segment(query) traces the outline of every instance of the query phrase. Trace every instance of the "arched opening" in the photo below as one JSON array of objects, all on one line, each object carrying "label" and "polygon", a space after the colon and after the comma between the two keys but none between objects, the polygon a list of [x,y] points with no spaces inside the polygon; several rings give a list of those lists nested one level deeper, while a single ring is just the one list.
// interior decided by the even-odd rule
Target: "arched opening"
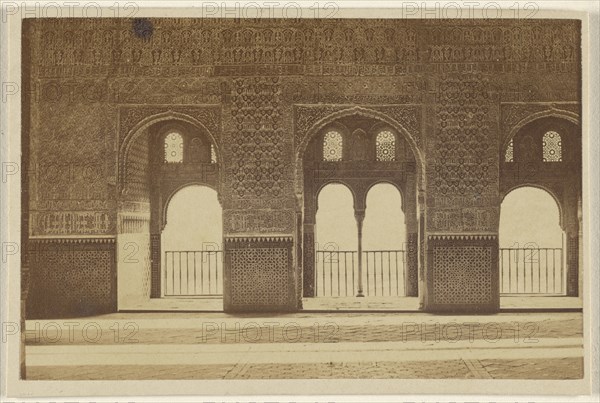
[{"label": "arched opening", "polygon": [[[212,207],[205,208],[201,205],[215,206],[220,168],[217,159],[219,149],[213,137],[201,123],[186,115],[168,112],[143,119],[128,133],[119,153],[119,220],[117,240],[120,255],[117,265],[118,309],[181,309],[222,310],[221,298],[189,300],[190,296],[218,295],[222,293],[222,271],[220,245],[221,235],[206,235],[193,217],[202,212],[213,211]],[[211,217],[218,218],[218,222],[211,222],[204,227],[222,231],[220,213],[210,213]],[[210,289],[207,282],[201,283],[203,277],[198,276],[200,270],[205,270],[204,275],[208,278],[207,266],[210,258]],[[188,193],[198,191],[198,187],[189,185],[203,185],[205,196],[196,195],[191,200]],[[212,219],[206,215],[201,221],[207,222]],[[180,300],[164,298],[173,296]],[[212,201],[206,198],[211,193]],[[188,232],[185,236],[176,234]],[[193,282],[195,272],[197,283]]]},{"label": "arched opening", "polygon": [[178,190],[169,201],[167,208],[167,221],[161,235],[161,241],[163,276],[164,281],[162,291],[163,296],[222,296],[223,271],[222,258],[222,210],[218,200],[216,191],[206,186],[196,185],[191,185]]},{"label": "arched opening", "polygon": [[406,226],[404,213],[402,207],[402,200],[400,192],[394,185],[387,183],[378,183],[369,190],[367,194],[362,244],[363,248],[363,270],[365,277],[364,286],[366,295],[381,296],[403,296],[405,287],[406,255],[407,251],[406,244]]},{"label": "arched opening", "polygon": [[[502,194],[507,194],[512,190],[531,186],[549,191],[560,208],[560,225],[564,233],[564,244],[561,251],[556,250],[551,253],[562,253],[564,258],[559,260],[561,270],[566,271],[563,287],[557,279],[556,295],[578,296],[581,285],[581,267],[579,253],[582,243],[580,232],[581,220],[578,212],[582,197],[581,128],[567,115],[529,118],[527,123],[512,130],[510,137],[506,138],[500,151],[500,172],[499,185]],[[529,231],[536,227],[535,223],[528,227],[522,225],[534,217],[538,218],[542,211],[547,211],[540,206],[537,210],[530,207],[536,199],[522,198],[523,209],[531,209],[529,215],[525,215],[520,222],[515,222],[515,226],[523,229],[523,234],[529,233],[528,237],[535,237]],[[545,251],[541,251],[540,262],[534,256],[532,264],[540,264],[544,270]],[[545,248],[538,240],[519,240],[520,247],[525,242],[534,242]],[[545,281],[541,289],[529,290],[532,294],[544,293]],[[548,293],[554,293],[554,289],[549,285]],[[549,260],[556,261],[557,256],[551,256]],[[506,290],[513,292],[516,288],[514,286]],[[522,283],[519,293],[525,292]],[[528,284],[533,284],[530,277]]]},{"label": "arched opening", "polygon": [[316,247],[315,272],[315,292],[317,296],[349,296],[354,295],[356,288],[357,248],[358,240],[357,229],[354,214],[354,200],[352,192],[343,184],[333,183],[324,186],[318,193],[315,232]]},{"label": "arched opening", "polygon": [[566,278],[564,244],[564,232],[561,226],[559,206],[553,196],[545,190],[534,187],[527,186],[515,189],[508,193],[502,202],[499,227],[500,263],[500,290],[503,295],[520,294],[563,295],[567,292],[565,288]]},{"label": "arched opening", "polygon": [[[388,122],[388,118],[379,119],[366,112],[350,114],[327,120],[310,137],[304,149],[300,151],[303,195],[302,256],[302,273],[303,297],[418,297],[419,232],[417,191],[420,181],[420,161],[410,137],[401,135],[402,128]],[[319,300],[304,300],[305,306],[323,308],[357,302],[347,300],[326,298]]]}]

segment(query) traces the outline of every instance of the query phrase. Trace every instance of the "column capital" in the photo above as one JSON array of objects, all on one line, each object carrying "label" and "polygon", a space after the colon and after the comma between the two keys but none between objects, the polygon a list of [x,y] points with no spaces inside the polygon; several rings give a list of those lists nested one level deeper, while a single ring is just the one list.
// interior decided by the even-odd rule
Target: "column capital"
[{"label": "column capital", "polygon": [[355,218],[357,221],[358,223],[359,221],[361,224],[365,217],[365,211],[364,209],[360,209],[360,210],[355,209],[354,212]]}]

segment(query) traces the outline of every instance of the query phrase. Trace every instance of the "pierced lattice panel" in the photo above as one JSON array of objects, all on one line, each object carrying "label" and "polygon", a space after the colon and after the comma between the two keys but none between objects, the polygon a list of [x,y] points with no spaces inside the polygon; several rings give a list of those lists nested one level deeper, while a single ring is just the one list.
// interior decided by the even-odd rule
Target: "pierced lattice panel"
[{"label": "pierced lattice panel", "polygon": [[439,236],[429,238],[429,251],[430,285],[433,296],[432,302],[437,306],[474,305],[489,306],[495,304],[498,295],[497,238],[486,236],[479,237],[463,236]]},{"label": "pierced lattice panel", "polygon": [[84,316],[94,314],[114,311],[116,307],[116,288],[114,282],[115,258],[114,241],[101,239],[80,241],[76,243],[60,241],[31,242],[30,259],[30,268],[31,284],[28,295],[28,313],[33,317],[58,317],[66,315]]},{"label": "pierced lattice panel", "polygon": [[227,271],[227,283],[228,289],[226,293],[232,306],[243,307],[254,307],[263,308],[268,307],[279,308],[290,305],[294,299],[292,256],[292,241],[256,241],[252,239],[242,241],[227,242],[226,259],[228,264]]}]

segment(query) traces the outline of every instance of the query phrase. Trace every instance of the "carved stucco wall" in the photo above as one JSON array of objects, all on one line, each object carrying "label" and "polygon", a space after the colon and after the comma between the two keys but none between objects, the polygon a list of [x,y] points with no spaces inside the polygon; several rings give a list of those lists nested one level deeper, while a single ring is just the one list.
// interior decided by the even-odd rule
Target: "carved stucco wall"
[{"label": "carved stucco wall", "polygon": [[[527,105],[550,103],[576,105],[580,100],[580,33],[577,21],[499,20],[424,21],[414,20],[288,20],[249,21],[196,19],[152,19],[152,36],[145,38],[136,35],[130,19],[67,20],[41,19],[24,22],[30,34],[30,49],[25,49],[31,62],[30,151],[30,236],[117,235],[117,212],[145,210],[145,206],[123,197],[119,190],[122,148],[134,128],[146,119],[170,111],[194,118],[209,129],[222,156],[220,192],[224,211],[224,235],[262,236],[275,235],[295,236],[299,170],[296,160],[314,122],[349,107],[376,111],[400,124],[408,132],[425,165],[420,185],[425,193],[427,233],[497,233],[498,208],[498,149],[511,125],[521,120],[512,117],[508,104]],[[534,113],[539,110],[533,105],[531,110],[521,107],[516,113]],[[301,264],[296,256],[293,266]]]}]

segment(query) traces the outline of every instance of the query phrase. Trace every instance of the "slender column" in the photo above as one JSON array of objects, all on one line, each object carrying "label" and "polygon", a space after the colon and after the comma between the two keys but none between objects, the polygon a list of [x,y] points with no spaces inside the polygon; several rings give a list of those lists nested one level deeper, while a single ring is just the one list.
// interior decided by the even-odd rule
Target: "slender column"
[{"label": "slender column", "polygon": [[363,224],[365,216],[365,210],[355,210],[355,218],[357,223],[358,235],[358,288],[357,297],[364,297],[363,289],[362,262],[362,234]]}]

